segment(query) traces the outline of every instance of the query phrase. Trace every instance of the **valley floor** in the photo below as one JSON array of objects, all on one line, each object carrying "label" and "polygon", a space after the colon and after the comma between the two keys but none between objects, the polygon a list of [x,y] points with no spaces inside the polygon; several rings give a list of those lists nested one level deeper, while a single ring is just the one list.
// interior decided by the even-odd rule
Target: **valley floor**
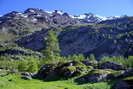
[{"label": "valley floor", "polygon": [[11,74],[6,76],[0,77],[0,89],[110,89],[110,85],[108,83],[104,82],[97,83],[91,84],[88,83],[86,84],[79,85],[73,82],[73,79],[65,80],[53,81],[47,82],[39,80],[34,80],[36,79],[30,80],[25,80],[21,79],[20,75],[15,74]]}]

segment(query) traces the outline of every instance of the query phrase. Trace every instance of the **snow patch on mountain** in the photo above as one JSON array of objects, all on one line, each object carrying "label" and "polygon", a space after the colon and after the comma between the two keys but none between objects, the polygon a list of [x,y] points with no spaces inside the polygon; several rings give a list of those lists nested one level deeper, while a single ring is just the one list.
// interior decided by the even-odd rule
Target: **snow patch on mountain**
[{"label": "snow patch on mountain", "polygon": [[57,13],[61,15],[63,15],[63,12],[58,10],[57,9]]},{"label": "snow patch on mountain", "polygon": [[81,19],[85,19],[86,17],[86,15],[80,15],[75,18]]},{"label": "snow patch on mountain", "polygon": [[44,11],[47,13],[52,14],[54,12],[50,11]]},{"label": "snow patch on mountain", "polygon": [[108,16],[106,20],[110,20],[120,18],[123,16],[110,16],[109,18]]},{"label": "snow patch on mountain", "polygon": [[107,20],[108,18],[104,16],[96,15],[94,16],[97,17],[101,19],[102,20]]},{"label": "snow patch on mountain", "polygon": [[91,14],[81,14],[83,15],[75,16],[71,15],[70,14],[71,18],[83,20],[84,19],[88,19],[88,21],[89,21],[94,18],[98,19],[100,21],[107,20],[108,18],[103,16]]}]

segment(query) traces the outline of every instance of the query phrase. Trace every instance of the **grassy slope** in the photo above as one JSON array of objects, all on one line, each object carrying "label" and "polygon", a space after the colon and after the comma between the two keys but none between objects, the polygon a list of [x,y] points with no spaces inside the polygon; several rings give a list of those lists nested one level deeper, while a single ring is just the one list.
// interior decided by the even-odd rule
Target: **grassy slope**
[{"label": "grassy slope", "polygon": [[88,84],[78,85],[74,83],[73,82],[71,78],[70,80],[56,81],[46,82],[38,80],[22,80],[19,75],[7,75],[9,76],[1,77],[0,78],[0,89],[110,89],[110,86],[106,83],[100,82],[102,83]]}]

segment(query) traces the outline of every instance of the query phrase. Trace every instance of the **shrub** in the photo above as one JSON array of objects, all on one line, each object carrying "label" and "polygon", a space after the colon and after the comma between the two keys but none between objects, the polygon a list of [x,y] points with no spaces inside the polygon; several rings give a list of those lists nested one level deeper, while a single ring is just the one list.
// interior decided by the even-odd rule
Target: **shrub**
[{"label": "shrub", "polygon": [[0,67],[1,69],[10,70],[17,70],[17,62],[12,60],[13,61],[9,60],[0,60]]},{"label": "shrub", "polygon": [[38,67],[38,61],[35,59],[32,59],[28,60],[28,67],[27,71],[30,72],[37,72],[39,68]]},{"label": "shrub", "polygon": [[95,55],[93,54],[92,53],[89,57],[89,61],[96,61]]},{"label": "shrub", "polygon": [[81,54],[77,54],[79,55],[74,55],[66,57],[65,59],[71,61],[79,61],[80,62],[84,60],[84,56]]},{"label": "shrub", "polygon": [[133,56],[129,56],[128,59],[125,60],[124,65],[126,65],[127,68],[133,68]]},{"label": "shrub", "polygon": [[26,72],[28,68],[29,64],[28,66],[28,61],[26,60],[21,60],[20,62],[19,60],[18,69],[20,72]]},{"label": "shrub", "polygon": [[19,61],[18,66],[18,70],[21,72],[34,72],[38,71],[39,64],[39,60],[35,59],[31,57],[28,58],[24,60]]},{"label": "shrub", "polygon": [[0,59],[0,68],[3,69],[12,71],[16,71],[17,73],[17,71],[22,72],[36,72],[38,70],[39,64],[39,60],[32,57],[28,57],[22,60],[9,60],[8,58],[4,57],[0,57],[1,58],[3,59]]}]

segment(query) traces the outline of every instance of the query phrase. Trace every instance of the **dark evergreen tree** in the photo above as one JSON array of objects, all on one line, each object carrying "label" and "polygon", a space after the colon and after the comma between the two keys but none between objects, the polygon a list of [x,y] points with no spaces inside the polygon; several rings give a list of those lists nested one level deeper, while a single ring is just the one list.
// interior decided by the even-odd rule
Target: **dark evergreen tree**
[{"label": "dark evergreen tree", "polygon": [[46,42],[46,48],[47,49],[43,50],[44,55],[46,55],[46,58],[51,59],[56,58],[54,57],[60,56],[60,51],[59,44],[56,32],[55,32],[52,30],[51,30],[48,32],[48,36],[45,38]]}]

